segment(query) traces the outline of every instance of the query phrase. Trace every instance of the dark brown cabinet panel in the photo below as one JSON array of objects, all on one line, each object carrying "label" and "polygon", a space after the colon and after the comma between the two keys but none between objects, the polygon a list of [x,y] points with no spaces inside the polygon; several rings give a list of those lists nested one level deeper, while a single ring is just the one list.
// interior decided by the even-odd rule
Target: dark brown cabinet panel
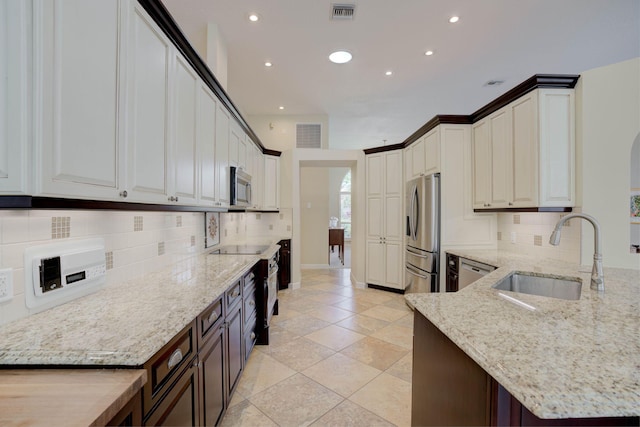
[{"label": "dark brown cabinet panel", "polygon": [[200,383],[200,393],[201,423],[206,426],[211,426],[218,425],[221,419],[225,409],[225,398],[226,386],[224,381],[225,375],[225,349],[226,351],[224,328],[219,325],[212,333],[208,335],[208,339],[199,353]]},{"label": "dark brown cabinet panel", "polygon": [[288,288],[291,280],[291,239],[284,239],[278,243],[280,246],[278,268],[279,268],[278,275],[278,282],[279,290],[286,289]]},{"label": "dark brown cabinet panel", "polygon": [[242,371],[244,358],[242,350],[243,346],[242,315],[242,304],[238,304],[227,312],[227,322],[226,322],[228,341],[228,357],[227,361],[228,369],[228,395],[230,396],[234,391]]},{"label": "dark brown cabinet panel", "polygon": [[138,426],[142,424],[142,409],[141,390],[119,411],[119,413],[110,420],[106,425],[108,426],[129,427]]},{"label": "dark brown cabinet panel", "polygon": [[446,255],[446,261],[447,265],[446,272],[446,292],[457,292],[459,288],[458,279],[459,257],[448,253]]},{"label": "dark brown cabinet panel", "polygon": [[149,426],[199,426],[198,378],[198,371],[196,363],[192,360],[189,365],[179,376],[176,381],[169,386],[166,393],[159,402],[147,416],[144,425]]}]

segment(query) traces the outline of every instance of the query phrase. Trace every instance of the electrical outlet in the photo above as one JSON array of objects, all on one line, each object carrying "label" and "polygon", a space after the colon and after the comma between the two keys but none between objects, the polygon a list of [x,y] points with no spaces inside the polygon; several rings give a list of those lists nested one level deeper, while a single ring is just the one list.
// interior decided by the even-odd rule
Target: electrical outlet
[{"label": "electrical outlet", "polygon": [[11,300],[13,297],[12,268],[0,269],[0,302]]},{"label": "electrical outlet", "polygon": [[516,242],[516,232],[511,232],[510,235],[510,242],[513,244],[517,243]]}]

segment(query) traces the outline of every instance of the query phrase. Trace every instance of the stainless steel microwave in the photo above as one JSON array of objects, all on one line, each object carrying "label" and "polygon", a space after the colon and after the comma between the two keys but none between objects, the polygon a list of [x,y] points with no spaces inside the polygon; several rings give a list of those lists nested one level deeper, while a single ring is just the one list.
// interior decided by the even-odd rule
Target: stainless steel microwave
[{"label": "stainless steel microwave", "polygon": [[251,176],[239,168],[232,166],[230,168],[230,204],[235,206],[250,207],[251,205]]}]

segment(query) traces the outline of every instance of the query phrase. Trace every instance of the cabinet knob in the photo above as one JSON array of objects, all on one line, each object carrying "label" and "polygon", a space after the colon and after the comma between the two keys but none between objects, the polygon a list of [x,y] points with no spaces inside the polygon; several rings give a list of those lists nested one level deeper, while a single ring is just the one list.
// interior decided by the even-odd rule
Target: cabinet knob
[{"label": "cabinet knob", "polygon": [[119,195],[120,197],[125,198],[128,196],[128,192],[125,190],[119,193]]},{"label": "cabinet knob", "polygon": [[174,197],[173,196],[169,196],[171,197],[168,197],[168,201],[174,201]]},{"label": "cabinet knob", "polygon": [[175,198],[176,203],[177,202],[179,201],[178,196],[175,197]]},{"label": "cabinet knob", "polygon": [[512,202],[508,202],[509,207],[510,206],[513,206],[513,203]]}]

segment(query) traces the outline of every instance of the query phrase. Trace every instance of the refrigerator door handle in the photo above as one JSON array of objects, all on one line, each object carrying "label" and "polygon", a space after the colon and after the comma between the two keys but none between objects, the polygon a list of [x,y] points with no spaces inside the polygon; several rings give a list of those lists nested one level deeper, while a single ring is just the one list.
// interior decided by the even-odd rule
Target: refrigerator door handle
[{"label": "refrigerator door handle", "polygon": [[410,254],[419,258],[422,258],[425,259],[429,257],[427,255],[423,255],[412,251],[410,249],[406,248],[406,252]]},{"label": "refrigerator door handle", "polygon": [[407,271],[408,272],[413,275],[422,279],[428,279],[428,276],[422,275],[412,270],[409,266],[410,265],[406,265],[405,267]]},{"label": "refrigerator door handle", "polygon": [[419,220],[418,215],[419,217],[419,208],[418,203],[419,205],[418,192],[418,186],[414,185],[412,190],[411,205],[411,217],[413,221],[412,232],[412,236],[413,240],[417,240],[418,229],[417,229]]}]

